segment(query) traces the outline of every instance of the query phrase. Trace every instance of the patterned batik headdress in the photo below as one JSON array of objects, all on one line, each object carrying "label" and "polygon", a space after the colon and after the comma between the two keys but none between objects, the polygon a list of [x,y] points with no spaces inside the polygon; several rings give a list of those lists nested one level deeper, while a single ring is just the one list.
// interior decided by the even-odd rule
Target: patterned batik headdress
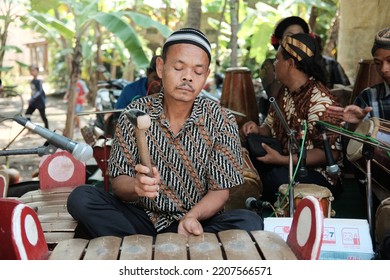
[{"label": "patterned batik headdress", "polygon": [[[299,40],[298,38],[294,38],[290,36],[286,36],[282,42],[282,46],[290,55],[294,57],[299,61],[301,61],[307,57],[312,57],[314,56],[314,52],[312,50],[308,45],[311,41],[304,42],[303,40]],[[305,37],[299,36],[293,36],[295,37],[302,37],[302,39],[303,39],[307,36],[307,37],[312,39],[309,35],[305,34],[298,34],[301,35],[307,35]]]}]

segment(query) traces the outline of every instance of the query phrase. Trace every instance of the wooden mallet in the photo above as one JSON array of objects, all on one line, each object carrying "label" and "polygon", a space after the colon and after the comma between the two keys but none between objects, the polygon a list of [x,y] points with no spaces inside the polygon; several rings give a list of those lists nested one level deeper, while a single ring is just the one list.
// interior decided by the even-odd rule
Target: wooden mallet
[{"label": "wooden mallet", "polygon": [[149,152],[146,139],[146,130],[151,126],[151,120],[149,115],[144,112],[140,110],[135,109],[125,110],[125,114],[133,125],[135,130],[135,134],[138,148],[140,157],[140,163],[148,167],[150,171],[147,175],[150,177],[153,177],[151,161]]}]

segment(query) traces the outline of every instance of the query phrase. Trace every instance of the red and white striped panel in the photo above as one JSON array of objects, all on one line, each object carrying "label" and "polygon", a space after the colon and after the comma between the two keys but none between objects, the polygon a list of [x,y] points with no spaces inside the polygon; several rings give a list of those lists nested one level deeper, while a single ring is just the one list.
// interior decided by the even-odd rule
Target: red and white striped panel
[{"label": "red and white striped panel", "polygon": [[321,249],[324,227],[324,218],[321,204],[318,199],[313,196],[306,196],[301,200],[296,209],[294,214],[290,231],[287,239],[287,243],[296,255],[298,259],[305,260],[315,260],[319,258]]},{"label": "red and white striped panel", "polygon": [[0,199],[0,222],[1,228],[0,239],[2,246],[0,254],[0,259],[15,260],[38,260],[47,259],[49,254],[48,248],[40,222],[36,213],[32,208],[16,200],[10,199]]}]

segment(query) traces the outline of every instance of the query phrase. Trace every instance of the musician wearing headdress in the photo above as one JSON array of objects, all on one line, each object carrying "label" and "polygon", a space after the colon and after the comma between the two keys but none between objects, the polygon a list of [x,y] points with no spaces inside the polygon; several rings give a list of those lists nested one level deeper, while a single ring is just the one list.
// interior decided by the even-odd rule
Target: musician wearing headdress
[{"label": "musician wearing headdress", "polygon": [[[386,122],[390,122],[390,28],[386,28],[379,31],[375,36],[373,45],[371,51],[375,65],[376,70],[383,80],[383,82],[364,89],[356,98],[353,104],[344,107],[330,106],[328,110],[329,115],[337,118],[341,121],[346,123],[347,130],[355,131],[362,121],[371,118],[379,118]],[[380,259],[390,259],[390,228],[384,231],[383,237],[376,235],[378,245],[376,249],[376,254],[375,258]],[[362,187],[365,187],[366,175],[356,170],[355,177],[360,178],[363,183]],[[373,165],[372,173],[375,174],[382,169],[375,169]],[[386,166],[387,161],[383,161],[384,167],[389,169],[390,166]],[[376,225],[381,224],[382,227],[381,221],[376,221]]]},{"label": "musician wearing headdress", "polygon": [[[339,172],[332,174],[326,173],[326,158],[322,134],[315,126],[318,121],[334,124],[336,120],[329,117],[326,113],[327,108],[332,105],[338,105],[334,97],[325,85],[323,80],[325,76],[321,64],[321,55],[317,41],[308,34],[301,33],[285,37],[277,51],[275,64],[275,78],[284,85],[276,98],[275,102],[280,110],[280,117],[273,105],[263,124],[259,126],[253,122],[249,122],[243,125],[241,132],[245,135],[255,133],[265,136],[271,136],[280,141],[282,149],[280,153],[263,142],[262,146],[266,152],[266,156],[258,157],[253,162],[259,172],[263,185],[263,199],[274,202],[280,185],[290,183],[290,172],[289,168],[290,158],[290,136],[285,128],[284,123],[293,131],[297,131],[296,141],[303,140],[301,130],[305,131],[304,146],[306,151],[306,166],[309,173],[301,176],[297,175],[295,180],[301,183],[316,184],[328,188],[335,197],[342,191]],[[334,160],[341,160],[342,151],[340,137],[333,133],[328,133],[327,136]],[[298,164],[299,153],[293,153],[292,158],[294,166]]]},{"label": "musician wearing headdress", "polygon": [[[265,118],[268,112],[270,105],[268,98],[271,97],[276,97],[282,86],[280,82],[275,79],[274,70],[274,65],[275,57],[271,57],[266,59],[265,59],[261,66],[260,75],[262,84],[267,95],[267,98],[261,98],[259,102],[259,111]],[[300,33],[309,33],[310,29],[308,24],[303,18],[296,16],[292,16],[281,19],[276,25],[270,40],[271,44],[276,52],[279,47],[285,36]]]},{"label": "musician wearing headdress", "polygon": [[[108,192],[86,185],[75,188],[70,195],[67,202],[67,209],[74,219],[78,221],[79,237],[83,231],[93,238],[100,236],[124,236],[138,234],[157,236],[158,233],[175,232],[186,236],[201,235],[205,232],[216,233],[223,230],[236,229],[251,231],[263,229],[263,220],[256,212],[245,209],[233,209],[224,211],[225,205],[229,198],[230,189],[244,183],[242,155],[237,123],[233,115],[213,101],[201,98],[199,94],[209,74],[212,55],[211,43],[201,31],[191,28],[182,28],[172,33],[164,43],[161,54],[156,61],[157,74],[161,78],[163,89],[159,94],[151,95],[132,101],[124,112],[120,115],[113,140],[108,167],[112,192]],[[145,141],[144,145],[137,140],[138,125],[143,126]],[[142,150],[143,146],[149,154],[151,167],[146,166],[142,159]],[[134,117],[131,113],[139,115]]]},{"label": "musician wearing headdress", "polygon": [[356,98],[353,104],[349,105],[344,108],[340,107],[329,107],[328,113],[350,124],[349,129],[354,130],[357,124],[361,122],[365,118],[377,117],[386,120],[390,120],[390,28],[385,28],[377,33],[375,36],[374,43],[371,51],[374,61],[376,70],[382,78],[383,82],[363,90]]}]

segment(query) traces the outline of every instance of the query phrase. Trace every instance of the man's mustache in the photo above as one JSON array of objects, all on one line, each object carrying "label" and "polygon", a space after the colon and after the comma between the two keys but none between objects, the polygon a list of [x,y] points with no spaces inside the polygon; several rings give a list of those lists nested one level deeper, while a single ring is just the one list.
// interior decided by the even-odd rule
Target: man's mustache
[{"label": "man's mustache", "polygon": [[187,82],[184,82],[177,86],[178,89],[182,89],[194,91],[194,90],[191,84]]}]

